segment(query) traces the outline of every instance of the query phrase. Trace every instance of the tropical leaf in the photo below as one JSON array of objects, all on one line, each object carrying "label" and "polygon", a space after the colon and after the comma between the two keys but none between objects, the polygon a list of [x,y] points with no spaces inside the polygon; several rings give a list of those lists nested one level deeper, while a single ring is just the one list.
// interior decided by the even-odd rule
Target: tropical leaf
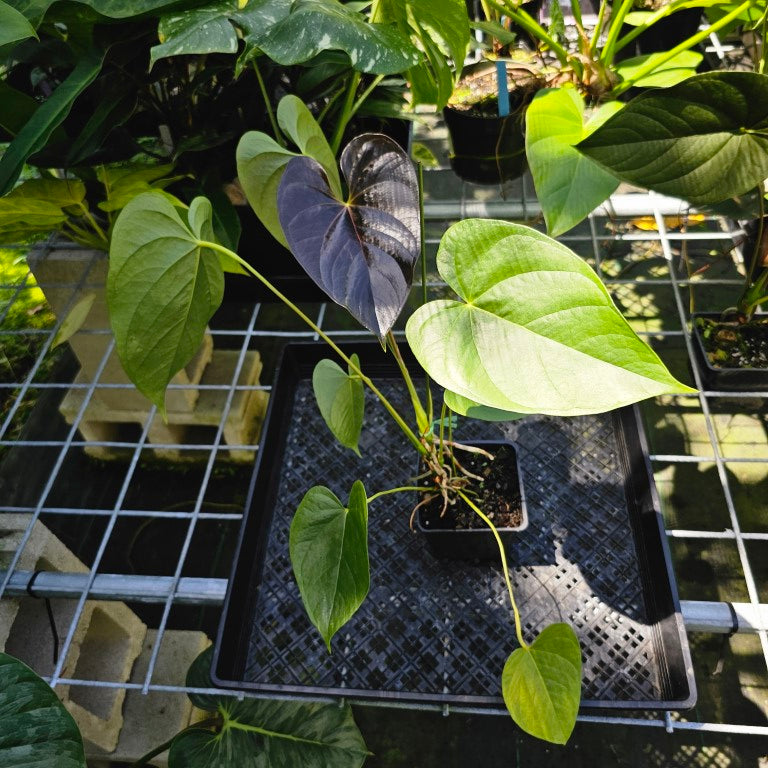
[{"label": "tropical leaf", "polygon": [[86,768],[83,746],[78,727],[51,688],[28,667],[16,659],[0,652],[0,764],[5,768],[31,768],[53,766],[57,768]]},{"label": "tropical leaf", "polygon": [[342,154],[341,167],[349,188],[348,202],[342,202],[333,195],[322,167],[313,159],[302,157],[292,159],[285,170],[278,192],[278,207],[281,225],[293,254],[316,283],[335,301],[348,309],[359,322],[381,338],[390,330],[404,306],[413,277],[413,269],[420,252],[418,189],[414,168],[404,151],[391,139],[379,134],[363,134],[349,143]]},{"label": "tropical leaf", "polygon": [[172,377],[190,361],[199,348],[208,322],[222,301],[224,282],[222,269],[217,253],[199,244],[212,239],[211,206],[205,198],[196,198],[189,208],[187,222],[182,219],[177,208],[161,193],[144,193],[135,198],[123,209],[114,226],[111,244],[107,296],[118,355],[127,374],[138,388],[165,414],[165,390]]},{"label": "tropical leaf", "polygon": [[694,76],[672,87],[648,92],[640,95],[577,146],[579,150],[621,179],[666,194],[681,197],[696,205],[716,203],[745,193],[768,177],[768,76],[754,73],[734,72],[712,72]]},{"label": "tropical leaf", "polygon": [[522,418],[527,414],[522,414],[489,407],[475,402],[470,399],[449,391],[445,391],[444,396],[444,401],[447,408],[459,415],[471,418],[492,422],[505,422]]},{"label": "tropical leaf", "polygon": [[566,744],[575,725],[581,694],[581,654],[578,640],[569,624],[557,623],[546,627],[531,645],[516,649],[508,658],[502,674],[502,691],[506,706],[515,722],[526,732],[538,738],[559,744]]},{"label": "tropical leaf", "polygon": [[693,391],[675,379],[652,350],[632,330],[616,308],[599,278],[578,256],[559,243],[528,227],[501,221],[467,219],[452,226],[444,235],[437,254],[437,269],[448,284],[459,296],[459,300],[436,300],[421,306],[408,320],[405,333],[416,359],[433,379],[447,389],[482,405],[519,413],[542,413],[565,416],[601,412],[660,394]]},{"label": "tropical leaf", "polygon": [[600,167],[575,149],[575,145],[620,107],[620,102],[609,102],[602,107],[589,124],[585,125],[585,105],[582,96],[573,88],[543,89],[537,94],[526,111],[526,154],[549,233],[554,237],[571,229],[614,192],[619,182],[617,178]]},{"label": "tropical leaf", "polygon": [[362,482],[356,481],[352,487],[347,508],[327,487],[314,486],[304,496],[296,512],[290,528],[289,549],[294,573],[308,617],[314,626],[318,629],[330,653],[332,637],[355,613],[368,593],[370,581],[367,538],[368,530],[368,513],[366,493]]},{"label": "tropical leaf", "polygon": [[696,69],[703,59],[703,55],[694,51],[682,51],[677,55],[659,66],[649,74],[637,80],[634,79],[638,71],[650,62],[663,59],[665,53],[653,53],[628,59],[615,65],[615,71],[624,81],[631,81],[635,87],[668,87],[676,84],[695,74]]},{"label": "tropical leaf", "polygon": [[[340,443],[360,455],[358,444],[364,418],[364,386],[359,376],[350,368],[348,374],[334,360],[324,359],[317,364],[313,372],[313,389],[320,412],[329,429]],[[359,370],[360,364],[357,355],[352,355],[351,359]]]},{"label": "tropical leaf", "polygon": [[29,22],[20,12],[2,0],[0,0],[0,46],[2,46],[32,37],[37,37],[34,27]]}]

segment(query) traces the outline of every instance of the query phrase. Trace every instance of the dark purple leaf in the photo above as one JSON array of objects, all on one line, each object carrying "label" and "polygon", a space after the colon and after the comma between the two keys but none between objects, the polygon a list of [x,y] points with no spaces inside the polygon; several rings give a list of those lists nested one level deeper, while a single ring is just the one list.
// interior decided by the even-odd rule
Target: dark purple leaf
[{"label": "dark purple leaf", "polygon": [[418,187],[415,171],[407,155],[392,139],[378,134],[364,134],[352,140],[343,151],[340,165],[349,189],[347,204],[332,196],[323,168],[312,157],[296,157],[288,163],[279,187],[278,206],[281,225],[292,252],[311,277],[334,301],[347,308],[360,323],[381,338],[392,328],[405,303],[412,282],[414,266],[420,254],[420,235]]}]

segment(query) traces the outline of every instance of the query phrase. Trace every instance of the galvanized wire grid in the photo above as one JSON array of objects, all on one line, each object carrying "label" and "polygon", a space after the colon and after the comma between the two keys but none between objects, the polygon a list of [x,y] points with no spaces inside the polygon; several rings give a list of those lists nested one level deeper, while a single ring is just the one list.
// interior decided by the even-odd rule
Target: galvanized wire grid
[{"label": "galvanized wire grid", "polygon": [[[276,326],[266,305],[255,304],[242,317],[239,326],[212,327],[213,344],[223,343],[239,352],[231,384],[202,387],[227,393],[221,418],[210,442],[153,444],[151,448],[172,449],[204,461],[200,487],[189,510],[143,509],[123,506],[147,445],[148,430],[156,410],[151,408],[137,438],[86,442],[77,429],[97,388],[121,388],[125,385],[103,383],[99,379],[114,344],[109,345],[92,382],[76,384],[66,381],[37,381],[38,374],[49,353],[63,316],[49,329],[5,329],[5,322],[14,304],[35,286],[29,273],[19,281],[4,282],[0,275],[0,350],[11,336],[35,337],[40,348],[29,372],[17,380],[0,382],[0,402],[8,392],[14,400],[0,426],[0,452],[15,448],[52,451],[55,456],[51,471],[34,504],[12,505],[0,499],[0,513],[26,513],[32,516],[8,570],[0,573],[0,598],[23,596],[32,574],[15,568],[40,515],[87,516],[105,519],[106,525],[86,574],[42,573],[35,583],[35,595],[77,599],[77,609],[63,639],[58,663],[48,679],[51,685],[87,686],[185,694],[211,690],[152,682],[157,659],[173,607],[187,605],[220,607],[227,583],[222,579],[183,576],[192,538],[200,521],[240,521],[241,512],[205,511],[207,486],[220,453],[232,449],[255,450],[257,445],[223,445],[223,429],[236,392],[254,389],[269,391],[269,385],[245,386],[237,384],[248,351],[267,343],[316,338],[314,332]],[[725,253],[742,233],[733,223],[712,218],[704,229],[668,227],[668,216],[678,216],[684,209],[680,202],[652,194],[616,195],[581,227],[561,240],[590,259],[619,299],[623,290],[646,290],[649,286],[671,290],[679,328],[637,329],[650,343],[664,346],[667,341],[683,343],[687,357],[693,355],[686,308],[688,288],[723,286],[736,293],[741,283],[735,271],[725,276],[687,275],[679,259],[680,249],[698,242],[721,244]],[[765,402],[768,392],[752,393],[704,391],[677,400],[704,421],[711,453],[661,452],[650,455],[654,468],[714,463],[729,522],[722,530],[669,528],[669,542],[707,540],[734,541],[748,600],[735,605],[740,632],[757,632],[765,664],[768,671],[768,604],[762,603],[748,542],[768,542],[768,532],[743,530],[740,516],[747,514],[735,501],[728,467],[749,464],[768,465],[768,452],[763,444],[756,455],[724,455],[713,412],[723,402],[747,397]],[[108,599],[162,605],[155,645],[144,680],[138,683],[62,677],[65,661],[85,604],[88,599]],[[100,565],[113,542],[111,537],[118,521],[133,517],[185,521],[186,533],[171,574],[152,576],[100,573]],[[68,453],[88,446],[122,450],[127,457],[123,479],[113,505],[106,507],[78,508],[48,503]],[[79,388],[85,394],[76,417],[63,438],[20,439],[10,433],[18,425],[20,408],[32,391],[65,390]],[[428,200],[425,214],[437,233],[448,221],[469,216],[491,216],[501,218],[529,218],[539,212],[527,177],[514,200],[478,199],[466,185],[458,197]],[[665,714],[656,718],[580,715],[581,722],[735,734],[768,735],[768,727],[736,722],[696,722],[690,713]],[[629,245],[636,242],[661,255],[666,268],[659,276],[613,277],[605,252],[607,244]],[[726,634],[732,628],[731,610],[726,603],[714,601],[683,601],[684,615],[689,630]],[[336,310],[322,303],[313,307],[317,324],[330,335],[348,338],[369,335],[338,322]],[[653,231],[605,231],[606,221],[622,221],[645,214],[653,220]],[[722,60],[732,48],[713,38],[709,51]],[[87,270],[79,284],[72,284],[72,306],[87,277]],[[696,387],[701,391],[701,382],[695,366],[691,366]],[[216,694],[241,697],[245,694],[215,689]],[[439,236],[428,237],[428,247],[434,252]],[[429,288],[440,289],[442,285],[433,273]],[[489,714],[488,710],[463,709],[457,711]],[[48,252],[54,245],[49,241],[43,248]],[[736,247],[736,260],[743,257]]]}]

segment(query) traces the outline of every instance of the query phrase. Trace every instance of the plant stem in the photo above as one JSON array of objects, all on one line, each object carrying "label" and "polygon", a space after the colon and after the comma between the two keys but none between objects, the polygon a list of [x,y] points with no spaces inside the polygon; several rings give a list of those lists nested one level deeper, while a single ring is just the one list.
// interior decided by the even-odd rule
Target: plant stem
[{"label": "plant stem", "polygon": [[590,56],[594,56],[598,45],[604,23],[608,0],[601,0],[596,24],[590,44],[588,52]]},{"label": "plant stem", "polygon": [[765,208],[764,199],[764,189],[762,184],[757,185],[758,207],[758,225],[755,246],[751,255],[752,257],[749,267],[746,273],[744,294],[746,295],[753,283],[755,271],[758,264],[762,245],[762,240],[764,225]]},{"label": "plant stem", "polygon": [[600,53],[599,58],[606,67],[610,67],[613,61],[615,55],[617,42],[622,26],[625,17],[632,7],[634,0],[622,0],[622,1],[615,15],[612,13],[609,26],[608,34],[605,45]]},{"label": "plant stem", "polygon": [[274,137],[277,142],[283,146],[286,146],[287,142],[280,129],[267,91],[266,86],[255,58],[252,64],[263,99],[264,99],[267,115],[274,133]]},{"label": "plant stem", "polygon": [[355,96],[361,77],[361,73],[356,71],[352,73],[344,103],[335,128],[330,144],[331,149],[334,155],[337,155],[340,147],[343,136],[351,115],[352,106],[354,102]]},{"label": "plant stem", "polygon": [[523,649],[528,647],[522,635],[521,620],[515,599],[510,577],[509,570],[504,547],[497,529],[488,517],[471,500],[463,491],[459,490],[458,493],[463,500],[483,521],[491,530],[495,538],[500,554],[502,567],[511,604],[514,616],[516,634],[518,642]]},{"label": "plant stem", "polygon": [[367,498],[367,503],[369,504],[380,497],[390,494],[411,491],[428,492],[432,489],[428,488],[415,486],[404,486],[378,492]]},{"label": "plant stem", "polygon": [[83,212],[84,217],[96,233],[99,239],[103,241],[105,250],[108,250],[109,246],[109,240],[105,232],[92,215],[87,205],[83,202],[80,202],[80,207]]},{"label": "plant stem", "polygon": [[142,768],[150,760],[170,748],[171,744],[177,736],[191,730],[208,728],[221,725],[221,719],[218,715],[190,725],[180,731],[167,741],[151,750],[131,764],[130,768]]},{"label": "plant stem", "polygon": [[[427,274],[425,233],[424,216],[424,193],[423,164],[418,161],[417,166],[418,188],[420,243],[421,279],[422,297],[422,305],[426,304],[428,300],[427,289]],[[430,383],[430,378],[427,374],[425,380],[427,407],[427,414],[430,425],[434,419],[434,409]]]},{"label": "plant stem", "polygon": [[395,337],[392,331],[389,331],[386,338],[405,382],[411,399],[417,424],[419,431],[422,435],[426,434],[430,425],[427,415],[422,405],[412,379],[402,357]]},{"label": "plant stem", "polygon": [[335,352],[377,397],[390,414],[409,440],[422,455],[427,455],[427,450],[392,405],[374,384],[325,332],[310,319],[306,314],[247,262],[236,253],[217,243],[199,240],[195,242],[200,247],[207,248],[227,255],[238,263],[255,277],[300,318]]},{"label": "plant stem", "polygon": [[377,75],[371,83],[362,93],[357,99],[351,109],[348,118],[349,120],[354,116],[370,94],[380,83],[384,79],[385,75]]},{"label": "plant stem", "polygon": [[650,61],[636,71],[633,77],[618,84],[609,94],[610,98],[615,98],[646,76],[657,69],[680,53],[689,49],[708,37],[712,33],[716,32],[729,24],[738,17],[741,13],[749,8],[754,4],[755,0],[746,0],[730,13],[723,17],[713,24],[705,29],[700,31],[672,49],[662,54],[656,59]]}]

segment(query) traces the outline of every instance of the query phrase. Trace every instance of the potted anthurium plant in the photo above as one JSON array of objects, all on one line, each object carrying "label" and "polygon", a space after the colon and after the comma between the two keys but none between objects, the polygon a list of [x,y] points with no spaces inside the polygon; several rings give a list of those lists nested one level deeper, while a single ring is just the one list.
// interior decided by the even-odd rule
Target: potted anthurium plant
[{"label": "potted anthurium plant", "polygon": [[276,220],[294,256],[332,300],[346,308],[394,357],[410,397],[413,414],[399,413],[366,372],[366,361],[349,354],[262,275],[214,238],[209,201],[197,197],[186,210],[153,193],[138,196],[124,209],[115,226],[110,255],[108,299],[118,352],[128,375],[162,412],[169,377],[192,355],[221,299],[224,270],[245,270],[277,295],[326,343],[337,359],[322,361],[315,371],[314,384],[321,413],[342,444],[356,451],[364,418],[362,392],[367,386],[413,447],[427,475],[402,488],[368,490],[358,479],[344,502],[324,486],[308,489],[296,512],[290,531],[290,552],[297,584],[309,617],[331,650],[334,634],[355,614],[369,590],[368,507],[375,500],[400,492],[435,498],[440,508],[463,506],[492,531],[509,590],[517,642],[501,674],[501,687],[512,718],[528,733],[563,744],[572,732],[580,701],[581,650],[574,631],[564,622],[547,626],[532,643],[525,640],[511,585],[505,551],[495,526],[477,502],[477,475],[466,468],[465,456],[484,452],[451,440],[447,410],[494,418],[531,413],[570,415],[600,412],[662,393],[691,391],[672,376],[652,350],[637,337],[615,307],[598,276],[572,251],[530,228],[502,221],[465,220],[451,227],[442,239],[437,259],[438,270],[457,297],[424,302],[406,321],[409,347],[431,381],[440,386],[443,418],[437,419],[436,394],[414,382],[392,329],[405,305],[420,256],[424,291],[426,287],[419,186],[412,162],[397,144],[381,134],[360,135],[347,144],[340,158],[343,180],[333,162],[333,152],[310,116],[288,101],[282,121],[300,153],[280,161],[282,176],[277,189]]},{"label": "potted anthurium plant", "polygon": [[709,387],[728,389],[766,388],[768,328],[756,311],[768,298],[768,265],[764,240],[765,180],[768,175],[768,75],[751,72],[714,72],[695,76],[669,88],[639,96],[576,147],[618,178],[704,206],[743,196],[755,189],[757,221],[752,251],[745,254],[744,286],[733,306],[725,309],[720,316],[695,316],[696,345],[703,382]]}]

